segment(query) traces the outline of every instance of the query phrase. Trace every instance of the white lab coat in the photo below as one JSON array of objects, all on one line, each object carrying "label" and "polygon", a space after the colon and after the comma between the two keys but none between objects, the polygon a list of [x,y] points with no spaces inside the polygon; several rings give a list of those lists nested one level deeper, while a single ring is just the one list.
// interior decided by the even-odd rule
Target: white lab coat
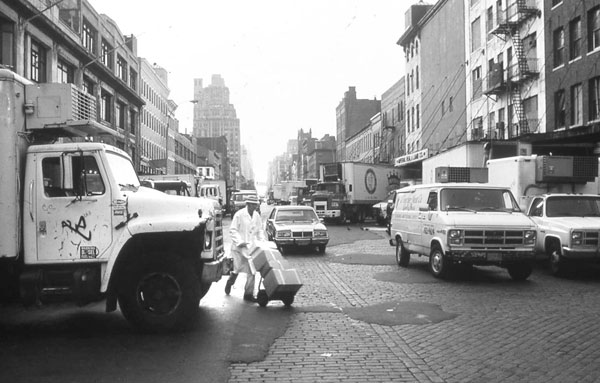
[{"label": "white lab coat", "polygon": [[[230,236],[232,241],[231,252],[234,262],[233,272],[237,274],[241,272],[244,273],[252,274],[248,261],[249,257],[250,251],[259,241],[265,241],[265,237],[261,218],[258,211],[254,211],[251,218],[246,207],[235,213],[230,228]],[[241,243],[246,243],[248,247],[239,247]]]}]

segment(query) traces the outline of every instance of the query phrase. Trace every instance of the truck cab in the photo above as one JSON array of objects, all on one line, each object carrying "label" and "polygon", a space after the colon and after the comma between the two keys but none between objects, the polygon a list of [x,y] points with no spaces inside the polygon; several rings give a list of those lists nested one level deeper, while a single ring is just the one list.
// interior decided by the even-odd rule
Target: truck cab
[{"label": "truck cab", "polygon": [[[11,292],[2,299],[19,299],[25,305],[72,301],[79,305],[106,299],[106,311],[115,311],[118,304],[126,319],[137,328],[151,332],[176,330],[191,324],[200,300],[214,282],[221,278],[224,256],[222,222],[222,214],[212,200],[171,195],[141,186],[129,155],[116,147],[102,143],[87,141],[84,137],[112,134],[110,129],[93,120],[77,120],[76,116],[96,116],[95,110],[73,110],[69,108],[92,108],[97,104],[92,97],[71,84],[33,84],[10,71],[0,69],[0,166],[2,173],[0,209],[4,212],[5,228],[0,234],[0,292]],[[72,98],[83,99],[87,102],[73,102]]]},{"label": "truck cab", "polygon": [[551,272],[557,276],[564,276],[572,272],[576,263],[600,262],[600,196],[591,194],[552,193],[533,197],[527,210],[527,214],[537,226],[537,237],[536,248],[539,253],[545,255],[549,261]]}]

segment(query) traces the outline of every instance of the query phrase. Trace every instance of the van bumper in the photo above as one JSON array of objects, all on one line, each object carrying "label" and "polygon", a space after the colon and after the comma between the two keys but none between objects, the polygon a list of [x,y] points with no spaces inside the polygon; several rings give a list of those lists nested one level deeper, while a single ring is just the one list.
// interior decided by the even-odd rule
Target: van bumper
[{"label": "van bumper", "polygon": [[461,261],[477,263],[508,263],[526,261],[534,261],[536,255],[532,248],[532,250],[501,251],[488,250],[484,251],[462,250],[446,252],[447,258],[457,261]]}]

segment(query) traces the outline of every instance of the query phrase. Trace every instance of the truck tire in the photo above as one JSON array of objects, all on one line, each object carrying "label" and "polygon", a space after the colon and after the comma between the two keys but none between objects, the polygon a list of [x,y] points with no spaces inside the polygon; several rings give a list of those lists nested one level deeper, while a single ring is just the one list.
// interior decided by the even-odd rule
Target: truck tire
[{"label": "truck tire", "polygon": [[317,248],[317,252],[320,254],[324,254],[326,249],[326,245],[318,245]]},{"label": "truck tire", "polygon": [[409,264],[410,258],[410,254],[403,245],[402,240],[398,238],[396,241],[396,252],[395,250],[396,260],[397,264],[402,267],[407,267]]},{"label": "truck tire", "polygon": [[136,328],[145,332],[168,332],[188,329],[198,310],[200,298],[202,294],[199,280],[192,266],[183,260],[161,254],[162,257],[155,256],[128,275],[120,288],[118,298],[119,305],[126,319]]},{"label": "truck tire", "polygon": [[564,258],[561,253],[560,249],[556,245],[550,250],[549,261],[550,270],[553,276],[558,277],[565,277],[569,275],[571,271],[569,266]]},{"label": "truck tire", "polygon": [[507,270],[509,274],[514,281],[523,281],[527,279],[531,274],[533,270],[532,265],[528,263],[520,263],[507,266]]},{"label": "truck tire", "polygon": [[444,279],[449,274],[449,270],[451,266],[439,245],[434,245],[432,248],[429,259],[429,268],[432,275],[437,278]]}]

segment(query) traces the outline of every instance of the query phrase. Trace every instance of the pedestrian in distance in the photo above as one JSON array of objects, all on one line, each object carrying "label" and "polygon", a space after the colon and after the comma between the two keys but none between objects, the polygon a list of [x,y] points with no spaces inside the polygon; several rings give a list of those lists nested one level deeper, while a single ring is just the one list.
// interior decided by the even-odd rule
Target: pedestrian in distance
[{"label": "pedestrian in distance", "polygon": [[262,221],[258,209],[260,204],[257,196],[250,196],[246,201],[246,208],[240,210],[234,214],[230,228],[230,235],[232,242],[231,252],[233,259],[233,270],[226,283],[225,289],[225,293],[229,295],[239,273],[246,273],[247,275],[243,299],[247,301],[256,302],[254,294],[255,284],[255,276],[249,265],[250,249],[256,245],[256,243],[265,240],[264,232],[262,226]]}]

